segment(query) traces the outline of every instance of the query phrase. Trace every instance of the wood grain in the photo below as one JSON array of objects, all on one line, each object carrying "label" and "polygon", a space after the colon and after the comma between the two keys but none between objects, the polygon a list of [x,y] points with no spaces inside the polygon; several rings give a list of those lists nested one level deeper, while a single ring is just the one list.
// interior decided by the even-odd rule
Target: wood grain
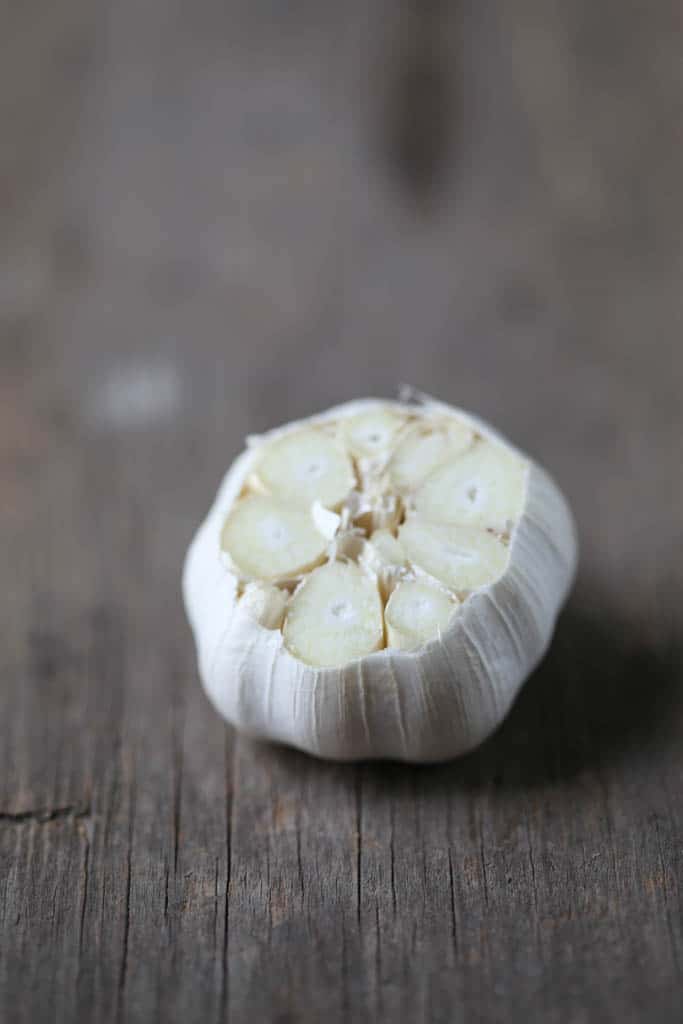
[{"label": "wood grain", "polygon": [[[4,10],[0,70],[0,531],[4,587],[0,599],[0,1015],[2,1021],[416,1021],[679,1022],[681,1005],[683,806],[681,380],[683,168],[680,10],[672,0],[640,6],[524,0],[447,3],[291,3],[65,0],[56,10],[32,0]],[[576,506],[583,549],[579,584],[549,653],[499,732],[479,751],[456,763],[429,768],[331,765],[237,737],[218,720],[201,693],[179,594],[180,565],[190,536],[244,435],[360,394],[392,395],[406,381],[488,416],[551,467]]]}]

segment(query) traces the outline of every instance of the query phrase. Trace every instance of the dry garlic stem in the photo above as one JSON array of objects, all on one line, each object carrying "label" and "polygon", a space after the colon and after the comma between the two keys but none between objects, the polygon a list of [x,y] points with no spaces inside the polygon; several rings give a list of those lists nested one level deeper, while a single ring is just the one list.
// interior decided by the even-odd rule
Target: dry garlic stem
[{"label": "dry garlic stem", "polygon": [[249,733],[289,743],[318,755],[341,759],[384,757],[426,762],[456,755],[481,742],[503,718],[523,681],[543,655],[572,580],[577,556],[572,516],[558,488],[542,470],[483,423],[461,411],[425,398],[417,404],[371,400],[350,403],[255,439],[228,472],[213,507],[189,549],[184,576],[185,603],[196,638],[202,681],[212,701],[226,718]]}]

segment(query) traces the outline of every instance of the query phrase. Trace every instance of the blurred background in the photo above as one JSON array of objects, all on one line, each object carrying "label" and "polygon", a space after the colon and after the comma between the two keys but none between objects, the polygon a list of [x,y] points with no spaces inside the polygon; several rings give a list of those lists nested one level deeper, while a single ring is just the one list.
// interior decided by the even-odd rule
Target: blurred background
[{"label": "blurred background", "polygon": [[[681,804],[665,795],[680,784],[680,650],[683,520],[682,446],[683,418],[683,24],[679,0],[632,4],[608,0],[291,0],[60,0],[5,0],[0,15],[0,517],[3,574],[0,715],[0,810],[11,817],[40,808],[106,808],[109,844],[165,860],[171,840],[177,747],[184,749],[199,838],[223,788],[224,731],[202,700],[179,595],[180,568],[186,545],[245,436],[356,396],[392,396],[406,383],[483,415],[549,467],[570,497],[579,521],[582,555],[579,583],[552,659],[493,751],[465,772],[547,781],[559,764],[578,770],[587,751],[600,763],[606,748],[627,749],[635,774],[606,776],[625,829],[644,828],[654,805],[676,850]],[[244,745],[239,756],[256,779],[261,757]],[[597,810],[585,835],[600,836],[605,820]],[[26,934],[45,934],[40,913]],[[83,903],[87,933],[92,894]],[[29,864],[28,845],[14,862]]]},{"label": "blurred background", "polygon": [[654,575],[671,568],[670,550],[681,543],[681,382],[683,99],[680,6],[671,0],[640,6],[614,2],[389,0],[277,4],[218,0],[43,4],[32,1],[4,6],[0,96],[1,279],[3,487],[11,521],[23,524],[49,493],[55,525],[83,515],[82,501],[116,496],[118,518],[138,515],[136,530],[149,531],[144,555],[172,562],[244,435],[357,395],[393,396],[405,382],[487,416],[549,465],[571,493],[584,527],[584,569],[609,581],[635,568]]}]

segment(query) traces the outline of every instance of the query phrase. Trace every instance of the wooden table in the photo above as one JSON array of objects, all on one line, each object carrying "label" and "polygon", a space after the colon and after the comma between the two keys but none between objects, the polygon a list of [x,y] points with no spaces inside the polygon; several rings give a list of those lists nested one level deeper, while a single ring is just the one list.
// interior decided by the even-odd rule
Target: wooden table
[{"label": "wooden table", "polygon": [[[0,734],[0,1017],[1,1021],[287,1022],[406,1021],[678,1022],[681,1018],[683,758],[682,644],[683,106],[680,5],[676,2],[496,0],[430,4],[419,19],[417,1],[256,3],[247,0],[26,2],[4,8],[0,68],[0,476],[2,548]],[[213,714],[200,689],[178,587],[183,552],[243,436],[359,394],[393,396],[404,381],[488,416],[550,467],[571,497],[581,527],[581,577],[550,654],[495,737],[470,757],[441,767],[338,766],[240,739]]]}]

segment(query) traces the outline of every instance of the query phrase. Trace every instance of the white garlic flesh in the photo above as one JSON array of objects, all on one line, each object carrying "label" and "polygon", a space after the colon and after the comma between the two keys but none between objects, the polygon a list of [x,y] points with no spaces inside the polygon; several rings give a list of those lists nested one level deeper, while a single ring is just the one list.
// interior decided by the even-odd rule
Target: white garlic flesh
[{"label": "white garlic flesh", "polygon": [[576,531],[566,500],[548,475],[486,424],[459,409],[423,397],[417,402],[356,401],[252,439],[227,473],[214,504],[190,546],[184,569],[184,598],[197,646],[200,675],[208,696],[226,719],[250,735],[290,744],[319,756],[341,760],[388,758],[414,762],[438,761],[461,754],[483,741],[504,718],[524,680],[543,656],[576,571]]},{"label": "white garlic flesh", "polygon": [[445,631],[452,616],[456,609],[457,599],[431,584],[418,580],[407,580],[398,584],[393,590],[385,607],[385,617],[388,646],[406,649],[417,647],[430,640],[441,631]]}]

